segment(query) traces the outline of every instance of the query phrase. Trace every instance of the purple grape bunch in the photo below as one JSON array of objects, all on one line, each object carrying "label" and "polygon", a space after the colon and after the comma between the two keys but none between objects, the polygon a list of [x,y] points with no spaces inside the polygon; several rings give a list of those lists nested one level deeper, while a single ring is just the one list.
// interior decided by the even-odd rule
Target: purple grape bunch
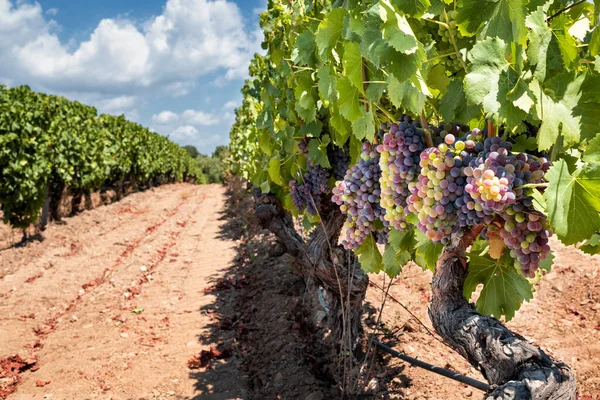
[{"label": "purple grape bunch", "polygon": [[[343,181],[338,181],[333,189],[332,201],[338,205],[342,213],[346,215],[346,236],[342,243],[345,249],[356,249],[362,244],[369,234],[375,234],[377,241],[381,243],[387,240],[386,229],[387,223],[384,219],[385,211],[380,204],[381,191],[379,182],[381,175],[381,169],[379,165],[379,155],[370,143],[365,142],[362,146],[361,160],[346,171]],[[383,230],[383,235],[376,233]]]},{"label": "purple grape bunch", "polygon": [[406,218],[408,214],[407,198],[410,196],[409,183],[414,182],[420,171],[419,160],[419,155],[425,147],[423,132],[415,123],[407,119],[397,124],[385,125],[381,126],[382,131],[389,130],[383,136],[383,143],[377,146],[377,150],[380,155],[381,176],[380,180],[381,190],[381,204],[385,211],[385,220],[389,222],[390,226],[399,230],[403,230],[407,228]]},{"label": "purple grape bunch", "polygon": [[297,180],[291,180],[289,184],[292,202],[298,211],[306,210],[310,215],[316,215],[321,203],[321,195],[329,192],[329,187],[327,181],[329,177],[329,171],[319,165],[308,162],[308,172],[303,175],[304,180],[302,184],[298,184]]}]

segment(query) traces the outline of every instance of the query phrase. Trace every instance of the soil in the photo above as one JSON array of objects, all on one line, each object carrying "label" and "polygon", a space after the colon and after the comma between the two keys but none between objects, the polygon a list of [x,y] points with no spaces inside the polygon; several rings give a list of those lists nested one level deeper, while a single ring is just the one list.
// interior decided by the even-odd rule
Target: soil
[{"label": "soil", "polygon": [[[292,271],[292,260],[275,244],[272,235],[255,227],[248,198],[227,196],[224,186],[175,184],[129,195],[118,202],[84,211],[60,224],[51,224],[43,234],[44,240],[16,246],[21,233],[0,227],[0,398],[17,399],[336,399],[336,390],[328,364],[329,350],[320,340],[320,323],[311,319],[303,281]],[[581,399],[600,400],[600,258],[552,243],[557,257],[553,271],[536,287],[535,299],[525,305],[508,325],[577,370]],[[373,369],[371,384],[372,398],[449,399],[481,398],[481,392],[383,355]],[[483,380],[480,374],[428,332],[399,305],[387,299],[382,316],[386,334],[379,339],[410,356]],[[389,293],[428,326],[427,307],[431,274],[409,265],[392,285]],[[371,332],[382,301],[382,292],[375,285],[369,288],[365,310],[367,332]],[[373,276],[372,281],[383,288],[389,283],[383,276]]]}]

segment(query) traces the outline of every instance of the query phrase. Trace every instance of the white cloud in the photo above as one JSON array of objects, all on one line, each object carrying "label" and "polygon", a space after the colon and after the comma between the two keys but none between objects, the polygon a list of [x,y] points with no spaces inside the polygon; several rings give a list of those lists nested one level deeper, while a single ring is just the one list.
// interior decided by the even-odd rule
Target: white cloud
[{"label": "white cloud", "polygon": [[[6,79],[35,85],[55,91],[99,92],[116,95],[129,95],[149,92],[182,95],[188,93],[198,77],[205,74],[222,71],[223,81],[247,76],[247,66],[255,51],[260,51],[261,34],[257,31],[250,31],[244,27],[244,20],[237,5],[227,0],[168,0],[161,15],[152,18],[140,25],[128,19],[103,19],[88,38],[71,49],[69,43],[62,43],[55,32],[56,23],[46,20],[42,7],[37,3],[32,4],[22,1],[0,0],[0,58],[4,61],[0,66],[0,75]],[[51,9],[45,12],[53,16]]]},{"label": "white cloud", "polygon": [[188,143],[194,141],[199,133],[197,129],[189,125],[181,126],[176,129],[169,134],[170,139],[174,140],[180,143]]},{"label": "white cloud", "polygon": [[57,15],[59,10],[56,8],[51,8],[46,11],[46,14],[51,16],[55,16]]},{"label": "white cloud", "polygon": [[161,124],[165,124],[170,123],[177,121],[179,117],[176,113],[169,111],[163,111],[158,114],[152,116],[152,120],[157,123]]},{"label": "white cloud", "polygon": [[223,105],[223,109],[226,110],[232,110],[238,107],[239,104],[238,101],[232,100],[227,102]]}]

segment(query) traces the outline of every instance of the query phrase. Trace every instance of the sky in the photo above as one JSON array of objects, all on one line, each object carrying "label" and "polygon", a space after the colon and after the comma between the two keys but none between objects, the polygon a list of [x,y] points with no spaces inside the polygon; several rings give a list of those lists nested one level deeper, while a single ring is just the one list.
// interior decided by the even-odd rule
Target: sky
[{"label": "sky", "polygon": [[169,138],[180,145],[194,145],[202,154],[211,154],[218,145],[227,144],[229,131],[234,119],[234,110],[241,102],[240,88],[248,74],[248,64],[256,52],[261,52],[262,33],[258,25],[259,13],[266,9],[266,0],[113,0],[91,1],[56,0],[0,0],[0,83],[11,87],[25,84],[40,92],[59,95],[96,107],[99,112],[125,116]]}]

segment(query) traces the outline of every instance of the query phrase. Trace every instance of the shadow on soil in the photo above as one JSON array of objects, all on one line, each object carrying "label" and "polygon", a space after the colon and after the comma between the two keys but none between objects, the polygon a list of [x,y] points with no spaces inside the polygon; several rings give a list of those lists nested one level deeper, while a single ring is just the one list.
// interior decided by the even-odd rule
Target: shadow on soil
[{"label": "shadow on soil", "polygon": [[[203,290],[217,297],[214,302],[200,309],[201,313],[210,315],[213,321],[208,327],[208,334],[199,337],[200,342],[206,345],[206,351],[198,357],[202,367],[191,370],[190,375],[196,382],[197,399],[335,399],[337,391],[328,365],[329,349],[318,340],[319,327],[310,321],[308,312],[305,306],[305,287],[301,277],[293,273],[291,257],[283,253],[272,237],[255,223],[252,212],[253,202],[250,196],[239,198],[239,194],[228,191],[228,208],[222,212],[219,239],[238,241],[234,263],[222,279],[216,276],[209,286]],[[216,349],[208,350],[217,343]]]},{"label": "shadow on soil", "polygon": [[[228,190],[227,208],[222,212],[219,239],[237,241],[236,258],[223,277],[222,272],[215,275],[208,287],[202,290],[215,296],[216,300],[198,311],[210,315],[213,322],[208,326],[208,333],[198,338],[207,347],[196,359],[201,368],[191,370],[190,377],[196,381],[197,399],[286,399],[319,400],[340,398],[331,370],[332,351],[330,347],[322,342],[323,328],[318,322],[312,320],[311,303],[302,278],[292,270],[293,259],[282,251],[272,235],[259,227],[253,216],[253,202],[250,195],[241,197],[240,189]],[[388,365],[378,353],[372,373],[380,383],[377,397],[372,395],[357,398],[379,399],[400,398],[392,387],[385,384],[395,377],[405,388],[411,383],[403,373],[404,365]],[[379,306],[365,303],[366,329],[373,325]]]}]

